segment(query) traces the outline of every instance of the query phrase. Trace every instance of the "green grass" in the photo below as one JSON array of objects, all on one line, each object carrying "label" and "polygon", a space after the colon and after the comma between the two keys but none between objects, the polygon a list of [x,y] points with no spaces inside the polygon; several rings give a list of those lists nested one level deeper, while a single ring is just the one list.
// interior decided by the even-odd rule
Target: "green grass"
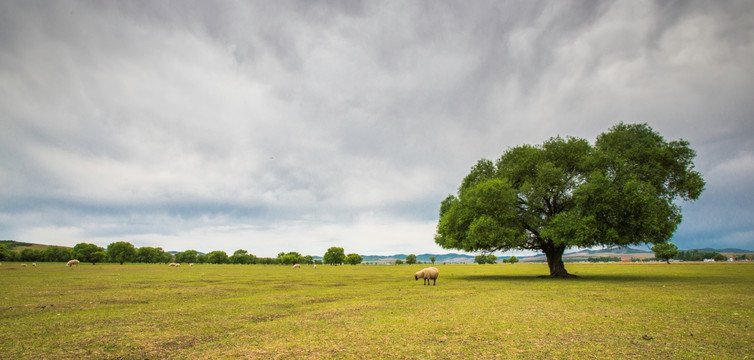
[{"label": "green grass", "polygon": [[62,264],[40,264],[34,268],[6,262],[0,268],[0,359],[158,359],[205,359],[280,358],[289,359],[394,358],[433,359],[481,358],[565,359],[603,358],[744,359],[754,357],[754,263],[694,264],[567,264],[567,269],[582,278],[570,280],[539,279],[535,276],[548,273],[545,264],[487,265],[437,265],[441,273],[436,286],[423,286],[412,274],[424,266],[321,266],[315,270],[308,266],[295,270],[287,266],[209,265],[175,268],[164,265],[86,265],[71,270]]}]

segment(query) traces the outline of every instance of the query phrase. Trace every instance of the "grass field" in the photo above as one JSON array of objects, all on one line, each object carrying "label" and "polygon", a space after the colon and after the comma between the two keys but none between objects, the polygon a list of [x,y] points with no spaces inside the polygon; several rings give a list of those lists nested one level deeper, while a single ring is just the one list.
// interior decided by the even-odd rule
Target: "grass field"
[{"label": "grass field", "polygon": [[4,263],[0,267],[0,359],[208,359],[277,358],[286,359],[399,358],[422,359],[518,358],[535,359],[570,358],[754,359],[754,263],[676,264],[567,264],[568,271],[582,277],[568,281],[536,278],[548,272],[545,264],[486,265],[438,265],[441,274],[436,286],[424,286],[412,276],[422,265],[384,266],[306,266],[296,270],[286,266],[213,265],[173,268],[163,265],[84,265],[71,269],[56,263],[23,268],[18,264]]}]

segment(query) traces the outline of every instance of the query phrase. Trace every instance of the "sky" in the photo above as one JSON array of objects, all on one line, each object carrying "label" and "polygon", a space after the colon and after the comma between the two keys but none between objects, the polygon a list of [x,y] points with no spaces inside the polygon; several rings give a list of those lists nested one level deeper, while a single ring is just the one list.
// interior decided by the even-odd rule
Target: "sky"
[{"label": "sky", "polygon": [[331,246],[343,247],[346,253],[382,255],[459,252],[440,248],[434,241],[440,202],[455,191],[478,159],[496,159],[512,146],[541,143],[556,135],[594,139],[617,123],[646,123],[668,140],[686,139],[697,153],[695,164],[708,184],[698,201],[681,203],[684,219],[671,241],[681,248],[754,248],[754,1],[189,1],[50,1],[0,0],[0,239],[69,246],[85,241],[104,247],[116,240],[177,251],[246,250],[260,257],[291,251],[320,257]]}]

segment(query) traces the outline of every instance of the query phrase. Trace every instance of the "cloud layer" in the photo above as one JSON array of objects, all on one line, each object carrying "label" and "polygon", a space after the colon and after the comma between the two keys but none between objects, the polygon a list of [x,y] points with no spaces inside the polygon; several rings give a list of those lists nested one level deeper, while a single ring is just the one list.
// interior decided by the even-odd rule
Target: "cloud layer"
[{"label": "cloud layer", "polygon": [[0,5],[0,238],[69,245],[84,241],[105,244],[124,239],[138,246],[160,246],[168,250],[246,250],[264,257],[291,250],[320,256],[329,246],[342,246],[349,252],[390,254],[441,251],[432,241],[439,203],[448,194],[454,192],[471,165],[483,157],[494,159],[511,146],[540,143],[555,134],[582,137],[591,140],[617,122],[645,122],[669,139],[685,138],[698,153],[696,164],[709,185],[699,201],[684,206],[684,221],[673,240],[683,249],[706,246],[754,248],[754,182],[754,106],[750,98],[754,90],[754,6],[749,2],[618,2],[614,3],[548,2],[220,2],[34,2],[12,1]]}]

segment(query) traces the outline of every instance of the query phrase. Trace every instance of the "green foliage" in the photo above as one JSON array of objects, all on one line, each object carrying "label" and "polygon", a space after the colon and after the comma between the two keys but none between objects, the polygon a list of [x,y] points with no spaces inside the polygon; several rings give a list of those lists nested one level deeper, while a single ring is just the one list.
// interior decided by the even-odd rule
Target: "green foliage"
[{"label": "green foliage", "polygon": [[504,263],[508,263],[513,264],[518,263],[520,260],[515,256],[511,256],[508,258],[503,260]]},{"label": "green foliage", "polygon": [[435,264],[436,258],[435,256],[430,256],[430,258],[431,264]]},{"label": "green foliage", "polygon": [[409,265],[418,263],[417,262],[417,256],[414,254],[409,254],[406,258],[405,260],[406,264],[410,264]]},{"label": "green foliage", "polygon": [[30,249],[28,248],[21,250],[21,251],[19,255],[19,260],[22,261],[32,262],[33,261],[42,261],[43,257],[43,255],[42,251],[34,249]]},{"label": "green foliage", "polygon": [[361,263],[364,259],[359,255],[355,253],[352,253],[347,255],[345,259],[345,263],[352,265],[356,265]]},{"label": "green foliage", "polygon": [[497,258],[498,257],[493,254],[488,254],[486,255],[483,254],[475,256],[475,262],[479,264],[494,264],[497,262]]},{"label": "green foliage", "polygon": [[669,263],[670,259],[678,255],[678,249],[676,245],[672,243],[660,243],[654,245],[651,249],[655,254],[655,258],[660,259],[666,260],[667,263]]},{"label": "green foliage", "polygon": [[685,261],[702,261],[706,259],[713,259],[720,253],[712,251],[704,251],[696,249],[692,249],[694,250],[690,250],[684,251],[685,250],[678,251],[678,254],[672,258],[675,259]]},{"label": "green foliage", "polygon": [[400,259],[396,259],[395,261],[395,265],[400,265],[404,264],[404,261]]},{"label": "green foliage", "polygon": [[197,260],[198,254],[199,253],[195,250],[185,250],[187,251],[180,252],[175,254],[175,258],[174,261],[178,263],[198,263],[201,262]]},{"label": "green foliage", "polygon": [[105,249],[101,247],[94,244],[86,243],[79,243],[74,246],[72,253],[73,257],[81,262],[91,263],[93,265],[97,263],[105,261],[107,255]]},{"label": "green foliage", "polygon": [[207,262],[213,264],[226,264],[230,262],[227,253],[223,251],[213,251],[207,254]]},{"label": "green foliage", "polygon": [[10,249],[3,243],[0,243],[0,261],[8,261],[12,260],[12,253]]},{"label": "green foliage", "polygon": [[344,263],[345,259],[345,253],[343,247],[330,247],[326,252],[323,257],[323,262],[326,264],[335,265],[339,265]]},{"label": "green foliage", "polygon": [[450,195],[440,204],[440,217],[434,241],[443,248],[490,252],[514,250],[536,250],[546,253],[551,277],[569,277],[562,260],[563,252],[569,247],[620,246],[667,242],[681,221],[681,210],[675,199],[696,200],[704,189],[704,181],[693,165],[694,152],[684,140],[667,142],[646,124],[625,125],[621,123],[599,136],[593,146],[583,139],[554,137],[538,146],[523,145],[509,149],[494,163],[485,159],[480,160],[463,180],[457,195]]},{"label": "green foliage", "polygon": [[137,252],[134,246],[130,243],[120,241],[122,242],[115,242],[108,245],[106,250],[108,259],[110,262],[114,262],[118,263],[122,265],[126,262],[132,262],[136,260]]},{"label": "green foliage", "polygon": [[241,249],[235,251],[233,255],[229,259],[232,264],[256,264],[257,260],[256,256],[248,253],[248,251]]},{"label": "green foliage", "polygon": [[42,261],[51,262],[66,262],[72,259],[71,254],[71,250],[67,248],[56,246],[51,246],[43,251],[43,257]]},{"label": "green foliage", "polygon": [[292,252],[284,253],[280,252],[278,256],[279,263],[288,265],[299,264],[304,264],[308,263],[308,260],[298,252]]},{"label": "green foliage", "polygon": [[162,263],[169,262],[171,258],[171,254],[164,252],[162,248],[146,247],[139,247],[136,252],[136,262],[143,263]]}]

